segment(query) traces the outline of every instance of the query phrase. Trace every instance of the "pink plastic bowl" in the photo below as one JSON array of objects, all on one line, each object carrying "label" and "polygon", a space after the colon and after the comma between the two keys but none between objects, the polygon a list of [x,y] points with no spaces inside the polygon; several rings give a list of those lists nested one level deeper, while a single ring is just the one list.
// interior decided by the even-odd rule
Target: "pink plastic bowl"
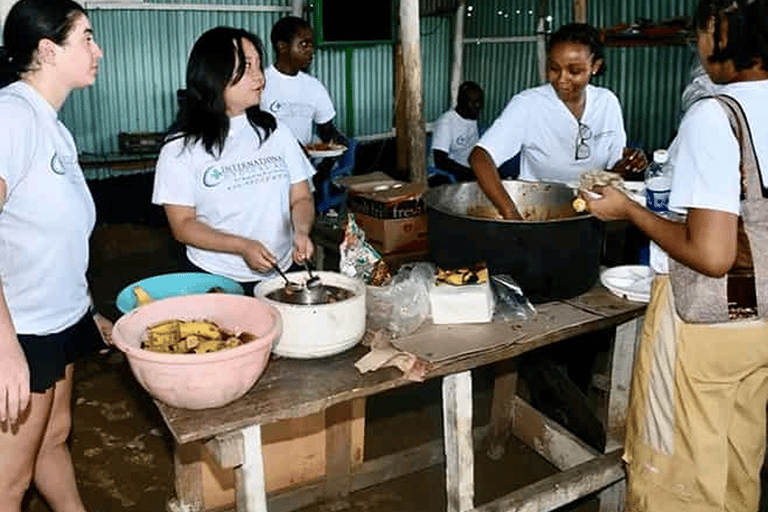
[{"label": "pink plastic bowl", "polygon": [[[133,373],[140,384],[155,398],[177,408],[202,409],[222,406],[242,396],[253,386],[265,368],[273,345],[281,333],[281,316],[275,308],[253,297],[225,294],[198,294],[161,299],[133,310],[120,318],[114,325],[112,339],[115,346],[125,353]],[[246,331],[256,335],[258,339],[234,348],[203,354],[170,354],[150,352],[139,347],[148,326],[169,319],[213,321],[223,328],[237,332]]]}]

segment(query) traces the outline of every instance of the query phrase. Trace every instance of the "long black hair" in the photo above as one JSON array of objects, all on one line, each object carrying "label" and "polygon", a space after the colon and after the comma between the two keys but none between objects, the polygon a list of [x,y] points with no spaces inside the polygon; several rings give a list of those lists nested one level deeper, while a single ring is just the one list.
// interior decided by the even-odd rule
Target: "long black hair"
[{"label": "long black hair", "polygon": [[63,44],[80,15],[87,15],[85,9],[73,0],[19,0],[10,10],[5,22],[3,32],[3,46],[0,50],[0,87],[19,79],[21,74],[30,69],[40,40],[48,39],[59,45]]},{"label": "long black hair", "polygon": [[[210,30],[201,35],[192,48],[187,67],[186,78],[186,93],[176,121],[169,130],[170,140],[183,137],[185,145],[201,142],[206,151],[213,156],[221,155],[230,126],[224,96],[224,91],[227,85],[239,82],[245,73],[246,59],[243,48],[243,40],[251,41],[260,57],[260,65],[263,72],[264,53],[262,43],[256,35],[242,29],[221,26]],[[275,118],[270,114],[261,110],[259,104],[246,109],[246,117],[254,128],[260,128],[265,133],[255,130],[262,141],[266,140],[276,128]]]},{"label": "long black hair", "polygon": [[[762,61],[762,68],[768,71],[768,0],[701,0],[694,15],[694,22],[697,29],[705,31],[710,19],[714,19],[714,52],[709,58],[709,62],[724,62],[732,59],[737,71],[752,68],[758,61]],[[720,46],[720,41],[724,19],[727,19],[727,43],[724,48]]]},{"label": "long black hair", "polygon": [[551,51],[552,47],[559,43],[576,43],[584,45],[588,47],[593,58],[593,62],[602,61],[602,63],[595,75],[601,75],[605,70],[605,54],[604,45],[597,29],[588,24],[582,23],[570,23],[562,26],[550,36],[547,45],[547,54]]}]

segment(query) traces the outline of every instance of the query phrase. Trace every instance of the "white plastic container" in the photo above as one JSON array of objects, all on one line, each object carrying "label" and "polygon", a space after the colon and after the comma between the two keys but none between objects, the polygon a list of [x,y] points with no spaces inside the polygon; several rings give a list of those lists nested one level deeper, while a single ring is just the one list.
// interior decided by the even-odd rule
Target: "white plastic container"
[{"label": "white plastic container", "polygon": [[[283,328],[282,334],[272,350],[274,354],[285,357],[303,359],[324,357],[339,353],[351,348],[361,340],[365,332],[366,298],[365,286],[363,282],[335,272],[319,271],[313,273],[320,277],[321,284],[334,286],[352,291],[354,295],[349,299],[333,303],[313,305],[292,304],[276,301],[265,296],[269,293],[284,286],[285,282],[280,276],[258,283],[253,294],[277,309],[281,313]],[[308,276],[306,272],[294,272],[286,274],[291,281],[299,283],[307,280]]]},{"label": "white plastic container", "polygon": [[494,309],[494,298],[489,282],[480,284],[456,286],[445,284],[432,284],[430,290],[430,300],[432,317],[435,324],[478,323],[490,322],[492,318]]}]

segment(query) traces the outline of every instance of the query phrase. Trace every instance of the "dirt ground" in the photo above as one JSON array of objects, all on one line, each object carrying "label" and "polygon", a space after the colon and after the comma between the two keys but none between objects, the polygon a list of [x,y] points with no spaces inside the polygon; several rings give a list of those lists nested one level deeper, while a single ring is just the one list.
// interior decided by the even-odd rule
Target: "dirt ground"
[{"label": "dirt ground", "polygon": [[[165,510],[167,501],[174,497],[171,436],[155,407],[144,390],[136,383],[122,354],[112,349],[107,349],[76,366],[74,396],[73,430],[71,449],[81,493],[88,508],[93,511],[129,510],[135,512],[159,512]],[[178,248],[164,226],[126,223],[99,227],[94,234],[91,279],[95,303],[108,317],[117,318],[114,299],[121,288],[140,278],[174,270]],[[367,401],[365,447],[366,458],[374,458],[441,437],[440,382],[435,381],[418,386],[412,386],[373,397]],[[352,512],[437,512],[445,509],[444,474],[442,466],[435,467],[352,494],[346,509]],[[554,472],[554,468],[525,446],[512,439],[503,460],[493,462],[482,452],[476,453],[476,504],[482,504]],[[486,423],[489,414],[491,377],[482,371],[474,374],[476,424]],[[43,500],[32,490],[25,504],[24,512],[50,512]],[[567,509],[583,512],[597,509],[595,500],[588,499]],[[305,512],[324,512],[339,509],[336,505],[321,503],[301,510]]]}]

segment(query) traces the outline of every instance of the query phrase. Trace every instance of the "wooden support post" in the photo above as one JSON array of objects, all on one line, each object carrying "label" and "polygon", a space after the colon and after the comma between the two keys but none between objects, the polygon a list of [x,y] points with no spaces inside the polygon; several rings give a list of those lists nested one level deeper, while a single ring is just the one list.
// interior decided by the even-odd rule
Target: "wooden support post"
[{"label": "wooden support post", "polygon": [[[631,381],[636,350],[641,336],[644,317],[639,317],[616,327],[615,338],[611,350],[610,387],[608,399],[606,429],[606,451],[621,450],[624,439]],[[600,493],[600,512],[621,512],[624,508],[626,485],[626,481],[622,480]]]},{"label": "wooden support post", "polygon": [[352,439],[351,429],[352,407],[352,402],[348,401],[332,406],[326,410],[326,499],[341,505],[345,504],[350,492],[351,453]]},{"label": "wooden support post", "polygon": [[574,21],[578,23],[587,23],[587,0],[574,0]]},{"label": "wooden support post", "polygon": [[408,129],[410,182],[427,184],[426,165],[425,129],[423,119],[422,74],[420,39],[419,0],[400,0],[400,22],[403,54],[404,86],[406,113],[406,122]]},{"label": "wooden support post", "polygon": [[395,103],[394,107],[395,119],[396,163],[396,167],[399,178],[407,179],[409,174],[409,132],[406,120],[405,74],[403,59],[403,48],[401,42],[395,45]]},{"label": "wooden support post", "polygon": [[456,10],[454,37],[454,50],[451,80],[451,104],[452,106],[457,104],[458,89],[462,81],[463,59],[463,50],[464,42],[463,38],[464,24],[464,19],[466,8],[466,0],[459,0]]},{"label": "wooden support post", "polygon": [[446,460],[445,465],[446,471],[447,512],[465,512],[473,509],[474,495],[474,462],[472,428],[472,389],[471,370],[456,374],[450,375],[443,378],[443,409],[444,437]]},{"label": "wooden support post", "polygon": [[236,511],[241,512],[267,512],[261,437],[261,425],[254,425],[242,429],[242,445],[243,460],[242,465],[235,468],[236,488]]},{"label": "wooden support post", "polygon": [[176,507],[178,510],[188,512],[195,512],[203,510],[202,479],[202,474],[200,466],[197,462],[199,453],[200,442],[194,442],[181,445],[176,444],[173,451],[174,459],[176,501],[169,505],[170,508]]},{"label": "wooden support post", "polygon": [[516,394],[518,377],[516,361],[512,361],[508,364],[501,364],[497,365],[499,373],[495,376],[488,436],[486,453],[492,460],[499,460],[503,457],[510,432],[510,425],[512,420],[513,400]]},{"label": "wooden support post", "polygon": [[292,3],[291,11],[291,15],[298,17],[301,17],[303,14],[303,8],[304,0],[293,0]]}]

